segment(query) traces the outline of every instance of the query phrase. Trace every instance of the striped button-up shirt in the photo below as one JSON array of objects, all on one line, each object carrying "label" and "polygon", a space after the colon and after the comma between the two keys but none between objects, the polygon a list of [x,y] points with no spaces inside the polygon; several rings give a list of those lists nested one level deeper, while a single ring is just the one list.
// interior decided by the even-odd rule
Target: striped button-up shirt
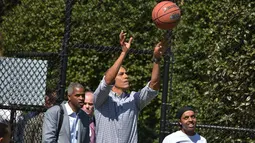
[{"label": "striped button-up shirt", "polygon": [[97,126],[96,127],[96,139],[97,143],[137,143],[138,138],[137,131],[137,124],[139,111],[141,111],[151,100],[155,98],[158,92],[150,88],[148,83],[141,91],[137,92],[132,91],[130,95],[125,93],[119,96],[111,90],[113,85],[106,85],[104,78],[103,79],[94,93],[94,97],[95,117]]}]

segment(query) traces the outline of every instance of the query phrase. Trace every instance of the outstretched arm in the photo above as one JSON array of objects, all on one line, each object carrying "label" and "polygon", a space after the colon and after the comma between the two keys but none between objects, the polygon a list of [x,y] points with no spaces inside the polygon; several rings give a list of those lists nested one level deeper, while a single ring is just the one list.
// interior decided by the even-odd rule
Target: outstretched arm
[{"label": "outstretched arm", "polygon": [[126,32],[125,34],[122,30],[119,36],[120,38],[120,43],[122,47],[122,51],[118,58],[114,63],[107,71],[105,74],[104,80],[102,80],[100,84],[94,93],[94,104],[95,108],[99,108],[107,99],[110,91],[112,88],[113,87],[109,85],[112,85],[115,79],[124,59],[127,54],[130,47],[131,43],[133,39],[131,36],[128,42],[125,42],[125,38]]},{"label": "outstretched arm", "polygon": [[105,81],[107,85],[109,85],[113,83],[116,76],[123,62],[123,61],[127,54],[130,48],[132,40],[134,39],[131,36],[128,42],[125,42],[126,35],[127,34],[122,31],[121,32],[119,36],[120,40],[120,44],[122,47],[122,51],[118,58],[114,63],[107,71],[105,75]]},{"label": "outstretched arm", "polygon": [[159,42],[155,47],[154,49],[153,56],[153,67],[152,72],[151,79],[149,87],[153,89],[154,90],[159,90],[160,86],[160,61],[164,52],[165,52],[166,48],[167,47],[163,46],[163,42]]}]

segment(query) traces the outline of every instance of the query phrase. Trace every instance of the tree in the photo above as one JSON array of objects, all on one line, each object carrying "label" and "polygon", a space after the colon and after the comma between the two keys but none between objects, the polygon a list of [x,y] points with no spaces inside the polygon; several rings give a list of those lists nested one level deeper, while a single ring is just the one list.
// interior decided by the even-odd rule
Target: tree
[{"label": "tree", "polygon": [[[149,79],[151,71],[152,65],[151,61],[153,48],[160,39],[161,35],[165,31],[157,30],[151,20],[151,16],[147,14],[150,13],[155,1],[150,1],[141,4],[141,1],[126,1],[78,1],[74,4],[72,14],[71,37],[69,45],[68,70],[67,73],[67,84],[71,81],[75,81],[83,83],[90,89],[95,90],[104,73],[113,62],[118,54],[119,50],[118,36],[120,31],[123,30],[128,33],[128,37],[132,35],[135,39],[132,45],[133,49],[147,50],[151,51],[150,54],[130,54],[126,59],[124,64],[128,69],[131,76],[132,90],[137,90],[144,86]],[[56,52],[60,49],[61,43],[64,33],[64,10],[65,6],[63,1],[59,0],[53,1],[40,1],[22,0],[20,5],[16,7],[11,11],[6,14],[3,18],[3,22],[1,26],[1,30],[5,36],[4,43],[5,53],[9,53],[13,51],[18,52]],[[144,109],[140,118],[139,131],[141,135],[141,142],[150,142],[157,138],[154,128],[158,125],[159,116],[153,114],[159,115],[159,108],[155,108],[152,112],[149,107]],[[97,51],[90,48],[90,44],[99,49],[103,46],[114,47],[118,47],[115,52],[108,52],[104,49]],[[82,50],[74,46],[76,44],[88,44],[87,50]],[[158,98],[150,105],[153,107],[159,107],[159,98]],[[149,135],[152,137],[146,139],[144,138]],[[148,134],[143,134],[145,132]]]},{"label": "tree", "polygon": [[[180,25],[175,30],[174,39],[175,67],[175,73],[174,97],[172,105],[176,105],[174,101],[184,100],[183,104],[191,104],[196,106],[199,110],[199,116],[204,124],[220,125],[233,127],[254,128],[254,115],[251,113],[254,112],[254,63],[254,7],[254,2],[250,1],[210,1],[206,0],[200,1],[193,0],[184,2],[182,6],[183,14]],[[228,135],[228,137],[215,134],[211,134],[205,135],[213,142],[218,142],[216,138],[223,139],[227,142],[236,141],[241,138],[242,141],[247,142],[252,138],[251,133],[250,136],[244,137],[238,136],[238,131],[232,136]]]},{"label": "tree", "polygon": [[[254,115],[254,73],[255,68],[254,43],[254,2],[250,0],[215,1],[203,0],[192,0],[188,1],[176,1],[182,11],[182,17],[178,26],[173,30],[172,45],[172,51],[174,55],[173,84],[173,96],[168,96],[171,107],[167,112],[170,121],[175,121],[173,118],[177,108],[187,104],[195,106],[199,110],[198,118],[201,124],[221,125],[230,127],[255,128]],[[151,12],[156,2],[151,0],[147,1],[139,0],[134,1],[130,0],[115,1],[111,0],[101,0],[89,1],[81,0],[74,3],[72,14],[71,37],[69,46],[67,83],[74,81],[83,83],[93,90],[96,88],[104,73],[118,55],[118,35],[121,29],[128,33],[127,37],[134,36],[133,49],[146,50],[152,51],[154,45],[161,39],[161,35],[166,32],[155,27],[151,19]],[[21,0],[20,4],[4,14],[0,29],[4,38],[3,46],[6,53],[13,51],[18,52],[34,51],[39,52],[58,52],[61,47],[61,43],[64,33],[64,16],[65,4],[63,0],[47,1]],[[157,142],[159,133],[160,103],[161,95],[143,110],[139,119],[139,135],[140,142]],[[124,63],[128,68],[131,76],[132,90],[137,90],[149,80],[151,68],[151,54],[129,54]],[[239,141],[248,142],[252,140],[251,134],[245,135],[236,132],[232,135],[222,130],[201,130],[201,134],[212,142],[230,142]],[[115,53],[106,49],[110,47],[116,48]]]}]

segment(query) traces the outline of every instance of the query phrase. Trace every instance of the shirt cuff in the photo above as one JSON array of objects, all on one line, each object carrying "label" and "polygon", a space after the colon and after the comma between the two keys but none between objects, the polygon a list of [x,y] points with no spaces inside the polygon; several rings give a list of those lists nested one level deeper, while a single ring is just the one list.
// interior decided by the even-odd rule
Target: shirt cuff
[{"label": "shirt cuff", "polygon": [[150,83],[150,81],[149,81],[146,86],[146,87],[148,90],[149,91],[158,93],[158,90],[155,90],[149,87]]},{"label": "shirt cuff", "polygon": [[112,88],[113,84],[112,85],[108,85],[105,80],[105,76],[103,76],[103,78],[101,82],[103,82],[101,84],[106,87],[109,86],[111,86]]}]

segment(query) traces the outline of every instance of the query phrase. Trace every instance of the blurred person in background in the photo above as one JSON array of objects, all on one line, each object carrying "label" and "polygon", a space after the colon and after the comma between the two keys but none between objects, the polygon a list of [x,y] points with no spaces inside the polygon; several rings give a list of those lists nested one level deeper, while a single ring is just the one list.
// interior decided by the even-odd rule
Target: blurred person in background
[{"label": "blurred person in background", "polygon": [[10,124],[7,122],[9,121],[7,121],[0,116],[0,143],[10,143],[11,132],[10,128]]},{"label": "blurred person in background", "polygon": [[[24,133],[23,142],[26,143],[41,143],[42,139],[42,128],[43,124],[44,112],[38,112],[37,115],[36,115],[28,120],[26,124],[24,129]],[[56,91],[48,90],[47,92],[46,90],[45,102],[45,106],[47,109],[53,106],[55,103],[57,99],[57,93]]]},{"label": "blurred person in background", "polygon": [[[37,142],[41,142],[42,124],[42,122],[44,114],[42,111],[31,111],[27,112],[22,112],[21,115],[17,116],[17,122],[15,126],[13,138],[13,141],[19,143],[27,143],[31,142],[35,143]],[[47,109],[51,107],[55,103],[57,98],[57,94],[55,90],[46,90],[45,100],[45,106]]]},{"label": "blurred person in background", "polygon": [[90,123],[90,134],[89,132],[90,139],[90,143],[96,143],[95,128],[96,123],[95,125],[94,110],[94,106],[93,101],[94,97],[93,92],[89,91],[87,91],[86,93],[85,91],[85,96],[84,105],[82,109],[89,115]]}]

